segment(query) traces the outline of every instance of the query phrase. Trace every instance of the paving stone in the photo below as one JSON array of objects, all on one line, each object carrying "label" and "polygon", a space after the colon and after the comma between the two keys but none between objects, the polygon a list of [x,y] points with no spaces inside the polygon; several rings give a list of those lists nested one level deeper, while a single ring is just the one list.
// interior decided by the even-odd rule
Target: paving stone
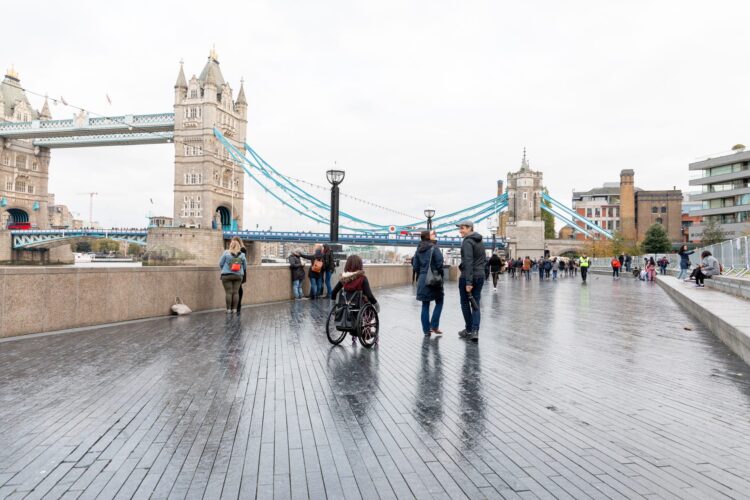
[{"label": "paving stone", "polygon": [[462,324],[455,284],[447,287],[441,337],[423,338],[413,287],[402,287],[375,291],[381,303],[381,341],[370,351],[348,341],[331,348],[323,329],[330,305],[326,300],[274,304],[244,309],[240,316],[208,313],[0,343],[0,498],[671,498],[747,498],[750,494],[750,369],[656,286],[624,278],[616,282],[594,275],[586,287],[570,277],[552,283],[502,279],[497,292],[483,291],[480,343],[468,344],[455,336]]}]

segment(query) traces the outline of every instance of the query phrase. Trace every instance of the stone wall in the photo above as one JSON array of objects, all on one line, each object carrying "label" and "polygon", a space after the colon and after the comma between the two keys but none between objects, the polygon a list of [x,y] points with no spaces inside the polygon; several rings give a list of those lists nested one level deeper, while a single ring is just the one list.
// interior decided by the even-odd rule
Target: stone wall
[{"label": "stone wall", "polygon": [[146,253],[144,259],[151,263],[157,264],[176,264],[206,266],[212,266],[216,264],[224,250],[224,243],[223,234],[221,230],[170,227],[148,228]]},{"label": "stone wall", "polygon": [[[42,332],[53,331],[168,315],[175,296],[180,296],[191,309],[198,311],[224,308],[224,295],[217,266],[205,267],[170,266],[130,268],[60,268],[11,266],[0,268],[0,338]],[[256,266],[248,268],[248,281],[245,286],[244,304],[258,304],[292,299],[290,273],[287,266]],[[411,267],[406,265],[385,265],[381,266],[367,266],[367,274],[373,288],[411,283]]]}]

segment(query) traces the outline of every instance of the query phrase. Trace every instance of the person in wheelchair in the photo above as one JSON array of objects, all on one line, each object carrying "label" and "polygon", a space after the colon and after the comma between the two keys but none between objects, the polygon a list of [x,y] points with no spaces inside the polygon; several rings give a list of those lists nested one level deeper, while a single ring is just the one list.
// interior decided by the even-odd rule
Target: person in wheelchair
[{"label": "person in wheelchair", "polygon": [[[346,306],[358,310],[362,308],[364,304],[371,304],[377,312],[381,311],[379,305],[372,291],[364,271],[362,259],[356,255],[352,255],[347,258],[343,272],[339,281],[333,289],[332,294],[332,298],[335,304],[341,306]],[[352,341],[356,343],[356,332],[352,329]],[[351,303],[357,300],[357,304]]]}]

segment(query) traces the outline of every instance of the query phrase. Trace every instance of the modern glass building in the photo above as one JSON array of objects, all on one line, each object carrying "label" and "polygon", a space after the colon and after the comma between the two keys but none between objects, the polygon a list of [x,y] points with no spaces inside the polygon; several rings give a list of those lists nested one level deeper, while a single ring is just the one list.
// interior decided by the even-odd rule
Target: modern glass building
[{"label": "modern glass building", "polygon": [[[692,196],[692,201],[702,201],[702,209],[691,212],[691,215],[702,216],[704,224],[712,220],[718,223],[727,234],[728,238],[740,236],[750,231],[750,152],[740,148],[728,154],[696,162],[689,164],[689,170],[694,174],[689,182],[690,186],[700,186],[701,192]],[[699,238],[703,228],[703,224],[690,227],[691,232],[690,239]]]}]

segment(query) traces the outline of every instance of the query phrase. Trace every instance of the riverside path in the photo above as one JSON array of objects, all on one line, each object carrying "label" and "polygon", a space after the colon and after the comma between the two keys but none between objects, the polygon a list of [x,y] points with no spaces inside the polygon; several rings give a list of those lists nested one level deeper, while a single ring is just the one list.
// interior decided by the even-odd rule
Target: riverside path
[{"label": "riverside path", "polygon": [[483,323],[479,344],[465,343],[455,335],[462,326],[455,283],[448,283],[441,338],[422,338],[419,323],[419,306],[410,286],[375,291],[381,306],[381,344],[371,351],[345,343],[332,349],[322,329],[329,306],[326,300],[282,303],[244,309],[240,317],[209,313],[132,323],[0,343],[0,498],[695,498],[750,498],[750,369],[653,284],[593,275],[585,288],[573,277],[553,282],[502,280],[496,293],[486,286],[482,297]]}]

